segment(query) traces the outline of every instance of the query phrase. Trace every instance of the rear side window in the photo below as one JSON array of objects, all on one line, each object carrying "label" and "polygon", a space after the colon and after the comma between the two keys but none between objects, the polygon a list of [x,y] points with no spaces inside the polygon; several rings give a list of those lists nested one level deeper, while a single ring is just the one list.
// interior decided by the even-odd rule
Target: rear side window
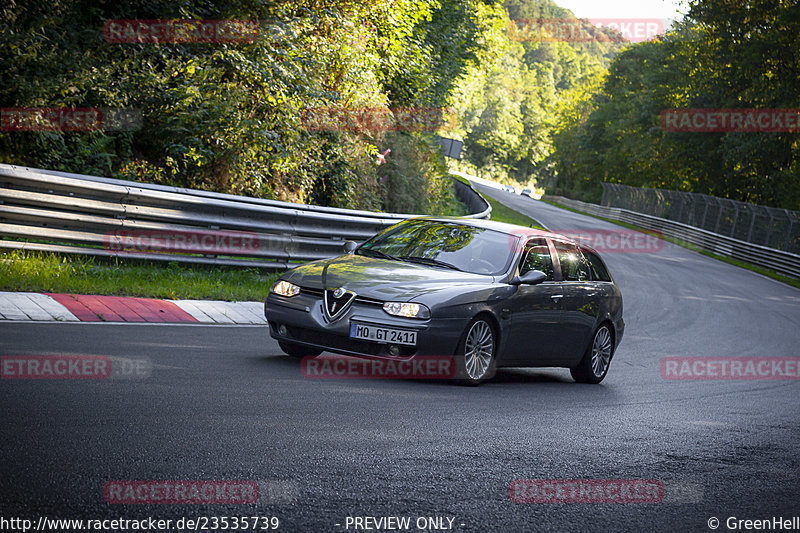
[{"label": "rear side window", "polygon": [[589,264],[575,245],[558,241],[554,241],[555,246],[561,268],[561,273],[564,281],[587,281],[591,279]]},{"label": "rear side window", "polygon": [[612,280],[608,271],[601,259],[596,254],[584,249],[582,251],[589,264],[593,280],[600,281],[611,282]]},{"label": "rear side window", "polygon": [[520,275],[533,270],[538,270],[544,272],[547,276],[546,280],[551,282],[554,278],[554,271],[552,258],[546,240],[541,238],[535,238],[528,241],[525,247],[523,259],[520,265]]}]

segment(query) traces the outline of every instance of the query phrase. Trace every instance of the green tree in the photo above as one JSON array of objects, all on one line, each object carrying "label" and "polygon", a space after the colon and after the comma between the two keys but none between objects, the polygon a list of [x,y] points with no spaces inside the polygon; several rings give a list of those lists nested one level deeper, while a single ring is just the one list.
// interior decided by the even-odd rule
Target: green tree
[{"label": "green tree", "polygon": [[[7,3],[0,14],[0,99],[6,107],[97,107],[141,110],[143,123],[139,131],[51,132],[0,132],[0,161],[25,165],[303,202],[312,200],[331,205],[372,209],[393,208],[389,187],[379,180],[384,177],[405,194],[415,193],[405,175],[418,173],[425,189],[435,188],[434,198],[453,198],[444,165],[428,163],[441,156],[429,132],[425,141],[410,143],[409,161],[418,162],[400,175],[374,164],[376,153],[399,138],[380,131],[317,131],[304,121],[309,109],[336,108],[385,110],[397,106],[420,105],[443,106],[466,66],[481,53],[484,3],[467,0],[366,0],[284,1],[238,0],[54,0],[48,3]],[[104,22],[117,19],[226,19],[258,21],[258,37],[250,42],[226,43],[113,43],[103,39]]]},{"label": "green tree", "polygon": [[800,135],[796,132],[721,132],[699,133],[663,131],[658,120],[662,110],[673,108],[798,108],[800,98],[800,52],[797,45],[800,32],[800,6],[790,2],[704,0],[693,2],[687,18],[672,28],[662,39],[630,46],[613,60],[601,90],[578,105],[584,111],[570,115],[555,138],[556,175],[551,190],[590,200],[598,201],[603,180],[638,186],[655,187],[706,193],[750,202],[796,209],[800,208]]}]

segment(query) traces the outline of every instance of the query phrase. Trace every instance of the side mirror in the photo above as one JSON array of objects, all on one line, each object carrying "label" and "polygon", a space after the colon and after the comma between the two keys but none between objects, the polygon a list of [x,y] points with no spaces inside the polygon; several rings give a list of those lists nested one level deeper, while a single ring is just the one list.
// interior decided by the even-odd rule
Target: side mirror
[{"label": "side mirror", "polygon": [[348,254],[352,254],[358,246],[357,242],[347,240],[344,244],[344,252]]},{"label": "side mirror", "polygon": [[545,273],[541,271],[536,270],[532,270],[527,272],[521,276],[515,278],[511,280],[510,284],[515,285],[519,285],[523,284],[528,285],[535,285],[540,283],[546,279],[547,277]]}]

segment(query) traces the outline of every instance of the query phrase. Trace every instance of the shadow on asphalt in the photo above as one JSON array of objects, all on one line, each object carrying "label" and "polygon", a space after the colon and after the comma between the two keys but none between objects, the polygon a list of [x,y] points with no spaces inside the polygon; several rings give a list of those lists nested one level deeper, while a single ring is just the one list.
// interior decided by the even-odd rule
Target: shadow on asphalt
[{"label": "shadow on asphalt", "polygon": [[564,384],[574,384],[575,382],[571,378],[547,373],[541,373],[542,369],[516,368],[502,368],[497,370],[495,377],[488,383],[501,383],[505,384],[518,383],[541,383]]},{"label": "shadow on asphalt", "polygon": [[[567,376],[558,375],[543,368],[502,368],[497,370],[495,377],[484,383],[481,387],[490,387],[494,385],[528,385],[532,384],[559,385],[582,387]],[[288,371],[300,376],[300,360],[286,356],[281,353],[257,355],[247,358],[253,366],[270,367],[284,371]],[[390,378],[374,379],[363,378],[359,379],[346,379],[346,381],[377,381],[390,383],[404,382],[431,385],[449,385],[469,389],[472,387],[460,385],[452,380],[440,379],[394,379]],[[330,381],[332,379],[314,380],[317,381]],[[334,379],[332,381],[344,381]]]},{"label": "shadow on asphalt", "polygon": [[300,370],[300,359],[293,358],[281,353],[268,353],[264,354],[254,354],[246,359],[254,365],[265,366],[273,366],[283,369],[287,369],[295,371],[299,374]]}]

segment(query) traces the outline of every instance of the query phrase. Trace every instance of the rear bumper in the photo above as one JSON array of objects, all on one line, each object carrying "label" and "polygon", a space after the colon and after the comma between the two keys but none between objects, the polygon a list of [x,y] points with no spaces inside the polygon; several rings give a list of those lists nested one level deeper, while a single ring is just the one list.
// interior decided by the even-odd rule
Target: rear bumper
[{"label": "rear bumper", "polygon": [[[265,316],[268,322],[270,334],[276,340],[289,342],[321,350],[348,355],[397,359],[411,359],[416,356],[440,356],[453,355],[468,321],[456,319],[440,319],[418,320],[390,316],[378,305],[354,302],[343,316],[332,322],[327,320],[322,310],[322,301],[318,298],[303,294],[290,298],[286,298],[270,293],[265,303]],[[417,332],[417,346],[398,345],[400,356],[392,356],[389,352],[390,343],[368,341],[349,337],[351,323],[370,325]],[[285,334],[278,331],[281,326],[285,326]]]},{"label": "rear bumper", "polygon": [[614,322],[615,333],[614,338],[615,336],[615,350],[619,345],[621,341],[624,334],[625,329],[625,325],[624,321],[621,316],[619,319]]}]

